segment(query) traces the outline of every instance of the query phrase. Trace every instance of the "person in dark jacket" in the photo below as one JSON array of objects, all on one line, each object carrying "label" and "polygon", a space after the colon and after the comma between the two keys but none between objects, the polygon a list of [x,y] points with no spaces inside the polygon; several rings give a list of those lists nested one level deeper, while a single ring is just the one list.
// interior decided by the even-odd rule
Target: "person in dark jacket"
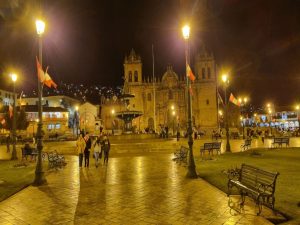
[{"label": "person in dark jacket", "polygon": [[103,139],[102,143],[104,154],[104,164],[106,164],[107,166],[108,162],[110,147],[110,142],[107,136],[105,135]]},{"label": "person in dark jacket", "polygon": [[87,132],[84,138],[86,143],[86,144],[85,148],[84,153],[85,167],[89,167],[89,159],[91,146],[92,142],[91,144],[91,138],[89,136],[88,132]]}]

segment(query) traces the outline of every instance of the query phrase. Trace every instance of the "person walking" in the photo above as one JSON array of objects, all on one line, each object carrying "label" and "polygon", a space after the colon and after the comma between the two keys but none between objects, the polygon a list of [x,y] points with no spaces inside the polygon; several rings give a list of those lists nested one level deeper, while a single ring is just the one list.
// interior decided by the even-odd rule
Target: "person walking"
[{"label": "person walking", "polygon": [[9,133],[6,138],[7,154],[8,153],[10,152],[10,145],[11,139]]},{"label": "person walking", "polygon": [[108,162],[110,147],[110,142],[107,136],[105,135],[103,139],[102,143],[104,154],[104,165],[106,164],[107,166]]},{"label": "person walking", "polygon": [[264,145],[265,135],[265,131],[262,131],[261,136],[262,142]]},{"label": "person walking", "polygon": [[98,167],[99,163],[99,156],[101,160],[100,153],[102,153],[101,148],[101,144],[99,136],[95,142],[94,147],[94,152],[95,164],[96,168]]},{"label": "person walking", "polygon": [[77,140],[76,144],[77,148],[77,150],[79,157],[79,167],[82,167],[83,158],[83,154],[85,149],[86,143],[82,136],[82,134],[80,134],[78,139]]},{"label": "person walking", "polygon": [[87,132],[84,138],[85,142],[86,142],[86,146],[85,147],[84,153],[85,167],[89,167],[89,163],[90,151],[92,143],[91,142],[91,138],[89,136],[88,132]]}]

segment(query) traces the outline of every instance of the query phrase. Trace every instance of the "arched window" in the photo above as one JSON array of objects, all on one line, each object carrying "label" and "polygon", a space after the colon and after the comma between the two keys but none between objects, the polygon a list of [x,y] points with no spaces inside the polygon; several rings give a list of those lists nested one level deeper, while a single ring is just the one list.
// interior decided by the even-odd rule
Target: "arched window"
[{"label": "arched window", "polygon": [[129,76],[128,82],[132,82],[132,71],[129,71],[129,73],[128,78]]},{"label": "arched window", "polygon": [[202,79],[205,79],[205,68],[202,68]]},{"label": "arched window", "polygon": [[136,71],[134,71],[134,82],[138,82],[138,72]]},{"label": "arched window", "polygon": [[207,74],[209,80],[211,77],[211,71],[209,66],[207,69]]},{"label": "arched window", "polygon": [[169,100],[173,99],[173,93],[170,89],[168,95]]}]

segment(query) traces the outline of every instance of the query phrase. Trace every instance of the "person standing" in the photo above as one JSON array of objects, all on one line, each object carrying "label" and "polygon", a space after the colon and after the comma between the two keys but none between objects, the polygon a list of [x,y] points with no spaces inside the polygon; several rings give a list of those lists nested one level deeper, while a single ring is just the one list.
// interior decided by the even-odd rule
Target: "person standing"
[{"label": "person standing", "polygon": [[[99,164],[98,160],[99,162],[99,157],[101,152],[102,154],[101,148],[101,144],[99,136],[95,142],[94,147],[94,152],[95,164],[96,168],[97,168]],[[101,160],[101,157],[100,158]]]},{"label": "person standing", "polygon": [[110,147],[110,142],[107,136],[105,135],[103,139],[102,143],[104,154],[104,164],[106,164],[107,166],[108,162]]},{"label": "person standing", "polygon": [[85,148],[84,153],[85,167],[89,167],[89,160],[90,154],[91,144],[92,146],[91,142],[91,138],[89,136],[88,132],[87,132],[84,138],[84,139],[86,143],[86,144]]},{"label": "person standing", "polygon": [[10,152],[10,145],[11,139],[9,133],[6,138],[7,154],[8,153]]},{"label": "person standing", "polygon": [[79,157],[79,167],[82,167],[83,158],[83,154],[85,149],[86,143],[82,136],[82,134],[80,134],[78,139],[77,140],[76,144],[77,148],[77,150]]}]

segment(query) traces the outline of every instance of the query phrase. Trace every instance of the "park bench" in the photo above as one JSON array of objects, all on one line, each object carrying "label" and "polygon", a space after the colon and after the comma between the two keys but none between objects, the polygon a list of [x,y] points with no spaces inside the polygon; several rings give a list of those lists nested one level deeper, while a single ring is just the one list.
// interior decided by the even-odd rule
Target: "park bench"
[{"label": "park bench", "polygon": [[285,144],[287,148],[289,145],[289,139],[290,141],[289,137],[276,137],[272,140],[274,141],[271,143],[271,149],[272,147],[275,148],[277,146],[282,148],[282,144]]},{"label": "park bench", "polygon": [[240,137],[239,133],[237,132],[231,132],[231,138],[234,139],[239,139]]},{"label": "park bench", "polygon": [[251,146],[251,141],[253,140],[249,139],[245,139],[244,144],[241,145],[241,150],[243,151],[248,150]]},{"label": "park bench", "polygon": [[181,145],[180,149],[179,149],[174,152],[174,156],[175,156],[173,159],[173,161],[177,162],[175,163],[180,163],[182,162],[187,163],[187,159],[189,148],[182,146]]},{"label": "park bench", "polygon": [[48,165],[50,169],[52,168],[56,168],[61,167],[66,165],[65,159],[63,155],[59,155],[55,149],[53,152],[49,152],[45,153],[47,154],[48,161]]},{"label": "park bench", "polygon": [[30,152],[26,152],[24,147],[21,148],[22,154],[22,159],[23,159],[27,160],[27,156],[31,156],[31,159],[34,159],[35,162],[36,157],[38,154],[37,150],[35,148],[31,148],[31,151]]},{"label": "park bench", "polygon": [[250,165],[242,164],[240,169],[236,168],[237,169],[228,170],[228,198],[229,196],[228,204],[231,209],[232,207],[231,192],[233,187],[237,188],[241,197],[240,207],[242,210],[245,202],[245,197],[247,196],[251,198],[255,201],[257,208],[258,206],[258,211],[257,216],[261,213],[262,209],[262,205],[269,207],[274,211],[275,196],[274,196],[276,184],[276,180],[279,173],[277,172],[275,173],[266,171]]},{"label": "park bench", "polygon": [[212,142],[210,143],[204,143],[204,146],[201,146],[200,149],[200,154],[202,158],[203,158],[205,151],[208,151],[210,157],[211,152],[213,156],[213,150],[216,150],[217,152],[217,154],[221,154],[221,142]]}]

